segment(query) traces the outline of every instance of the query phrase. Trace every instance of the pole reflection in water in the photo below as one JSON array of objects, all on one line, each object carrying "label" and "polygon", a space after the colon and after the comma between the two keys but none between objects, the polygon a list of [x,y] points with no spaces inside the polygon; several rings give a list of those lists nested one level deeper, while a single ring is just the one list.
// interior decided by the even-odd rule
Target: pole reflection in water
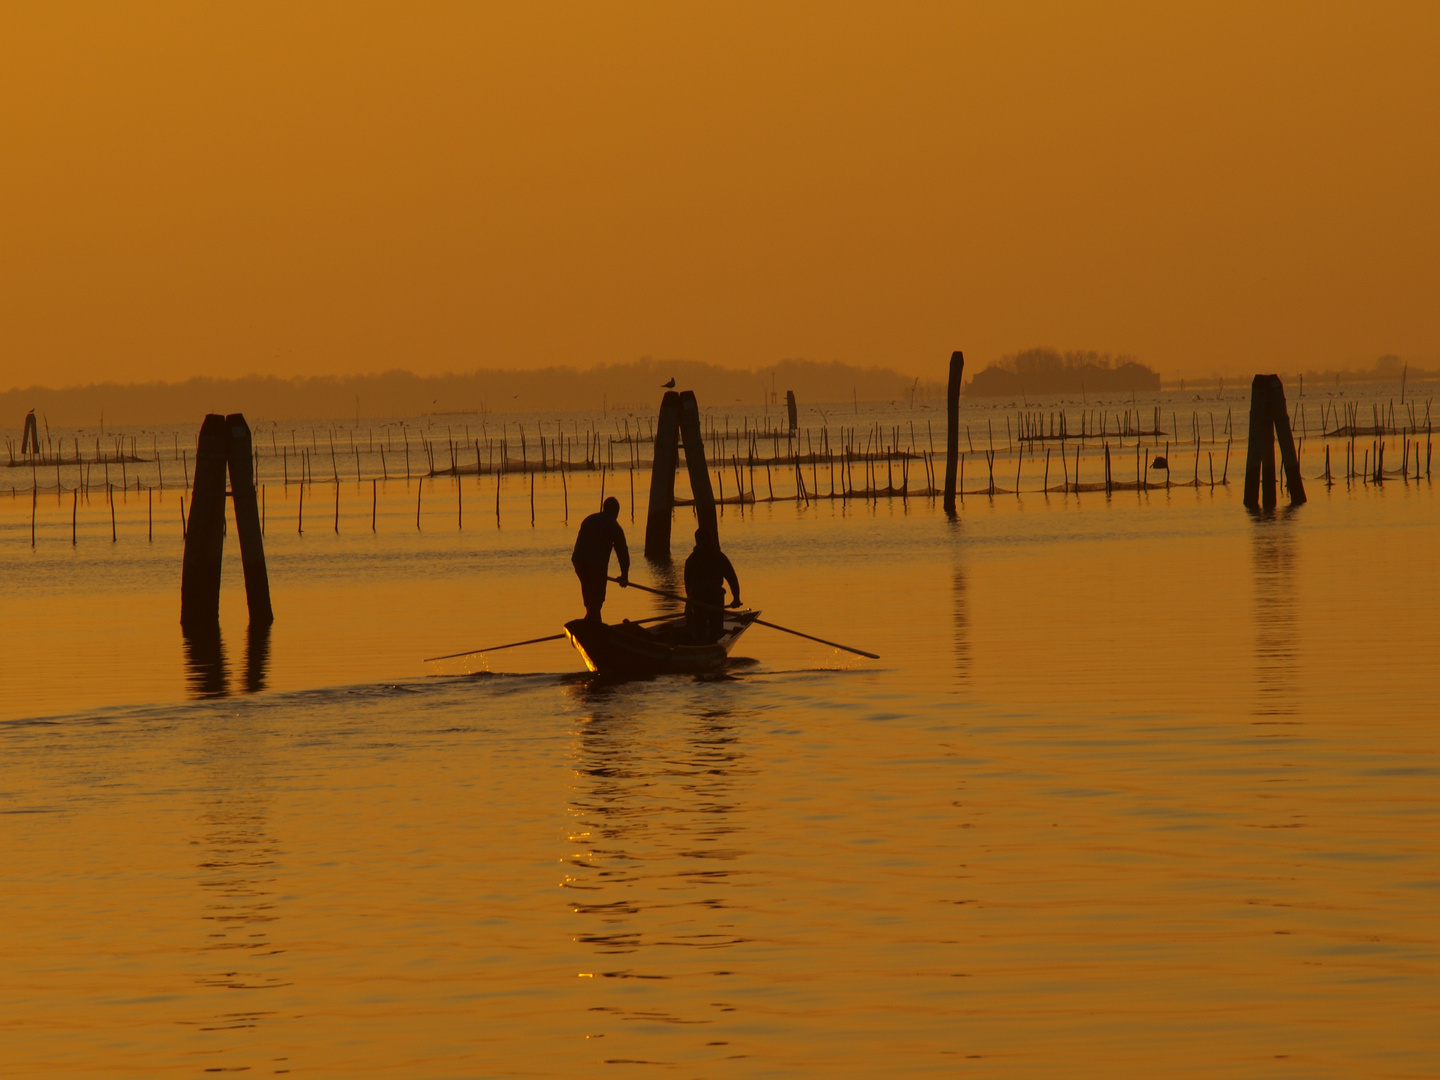
[{"label": "pole reflection in water", "polygon": [[[646,564],[654,579],[653,587],[678,596],[685,593],[683,574],[684,557],[675,561],[663,563],[647,560]],[[683,605],[678,601],[664,596],[651,596],[657,614],[679,614],[683,609]]]},{"label": "pole reflection in water", "polygon": [[1256,686],[1255,714],[1273,723],[1282,723],[1297,714],[1299,651],[1298,640],[1296,525],[1288,510],[1257,517],[1253,524],[1252,551],[1254,594]]},{"label": "pole reflection in water", "polygon": [[971,665],[969,621],[966,574],[963,565],[958,561],[953,564],[952,588],[954,641],[954,661],[957,681],[963,684],[969,682]]},{"label": "pole reflection in water", "polygon": [[183,629],[185,652],[187,689],[191,698],[212,698],[229,696],[229,682],[225,651],[219,626],[197,629]]},{"label": "pole reflection in water", "polygon": [[[185,651],[186,683],[189,697],[193,699],[222,698],[231,694],[228,660],[221,631],[216,627],[201,630],[183,629]],[[270,656],[270,626],[251,624],[247,632],[242,688],[243,693],[256,693],[266,688]]]},{"label": "pole reflection in water", "polygon": [[734,886],[749,871],[741,821],[745,807],[740,782],[749,774],[735,720],[726,709],[715,709],[712,695],[700,695],[710,709],[676,711],[674,720],[657,725],[657,712],[643,706],[649,688],[579,685],[575,690],[587,705],[575,735],[571,846],[562,886],[577,921],[575,940],[593,950],[594,964],[588,976],[599,980],[636,980],[624,994],[602,994],[603,1003],[590,1009],[613,1051],[633,1025],[610,1027],[599,1019],[687,1025],[715,1023],[734,1006],[714,999],[723,989],[687,994],[672,981],[729,975],[724,961],[701,959],[709,952],[731,948],[750,940],[739,932]]},{"label": "pole reflection in water", "polygon": [[246,693],[256,693],[265,689],[269,657],[271,628],[269,624],[262,625],[251,623],[248,628],[244,689]]}]

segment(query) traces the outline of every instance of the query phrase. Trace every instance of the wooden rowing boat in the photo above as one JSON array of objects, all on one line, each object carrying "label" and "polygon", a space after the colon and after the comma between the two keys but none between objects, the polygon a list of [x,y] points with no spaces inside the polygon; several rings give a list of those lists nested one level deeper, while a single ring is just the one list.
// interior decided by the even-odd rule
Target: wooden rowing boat
[{"label": "wooden rowing boat", "polygon": [[712,672],[724,666],[731,648],[761,613],[753,610],[726,610],[723,620],[723,631],[716,644],[692,645],[684,615],[650,626],[642,626],[627,620],[615,625],[578,619],[564,625],[565,635],[578,652],[589,670],[602,675],[623,678],[642,678],[662,674]]}]

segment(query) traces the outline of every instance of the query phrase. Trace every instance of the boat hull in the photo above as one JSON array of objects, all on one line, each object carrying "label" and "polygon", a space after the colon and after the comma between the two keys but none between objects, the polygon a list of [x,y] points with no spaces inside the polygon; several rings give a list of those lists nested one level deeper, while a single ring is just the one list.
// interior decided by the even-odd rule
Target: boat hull
[{"label": "boat hull", "polygon": [[688,645],[683,616],[648,628],[630,622],[614,625],[580,619],[565,624],[564,629],[567,638],[579,653],[588,670],[606,676],[622,678],[642,678],[662,674],[687,674],[713,672],[723,667],[734,644],[760,613],[756,611],[726,611],[722,636],[715,644]]}]

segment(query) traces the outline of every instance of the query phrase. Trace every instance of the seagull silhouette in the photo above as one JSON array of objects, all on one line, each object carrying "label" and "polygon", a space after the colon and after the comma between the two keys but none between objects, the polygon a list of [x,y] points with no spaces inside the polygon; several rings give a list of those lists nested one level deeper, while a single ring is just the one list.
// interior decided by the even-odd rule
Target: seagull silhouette
[{"label": "seagull silhouette", "polygon": [[676,384],[676,379],[672,376],[665,384],[661,384],[663,388],[674,388]]}]

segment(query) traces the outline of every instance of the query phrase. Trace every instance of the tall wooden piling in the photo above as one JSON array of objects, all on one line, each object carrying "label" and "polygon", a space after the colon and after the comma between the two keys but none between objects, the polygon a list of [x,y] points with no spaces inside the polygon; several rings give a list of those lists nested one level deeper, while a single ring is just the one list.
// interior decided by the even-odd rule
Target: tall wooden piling
[{"label": "tall wooden piling", "polygon": [[1300,505],[1306,500],[1282,385],[1277,375],[1255,375],[1253,380],[1244,496],[1243,503],[1248,509],[1273,508],[1277,503],[1275,444],[1278,437],[1292,505]]},{"label": "tall wooden piling", "polygon": [[1271,375],[1270,397],[1273,421],[1292,507],[1300,505],[1307,501],[1284,393],[1283,386],[1278,376]]},{"label": "tall wooden piling", "polygon": [[1256,374],[1252,382],[1252,395],[1249,424],[1243,504],[1250,509],[1258,509],[1262,504],[1262,471],[1265,488],[1263,505],[1268,508],[1276,506],[1273,427],[1269,399],[1269,385],[1265,376]]},{"label": "tall wooden piling", "polygon": [[796,397],[793,390],[787,390],[787,405],[788,427],[789,433],[793,434],[798,431],[798,413]]},{"label": "tall wooden piling", "polygon": [[698,529],[704,532],[718,545],[718,524],[715,501],[707,464],[697,401],[693,391],[680,392],[680,432],[682,437]]},{"label": "tall wooden piling", "polygon": [[225,418],[218,414],[208,414],[203,421],[197,444],[196,468],[186,531],[182,570],[182,626],[201,628],[218,624],[219,594],[223,554],[226,474],[229,454],[230,430]]},{"label": "tall wooden piling", "polygon": [[679,392],[670,390],[663,396],[656,425],[645,544],[645,554],[648,559],[661,562],[670,561],[670,543],[675,479],[677,467],[677,442],[680,428],[681,404]]},{"label": "tall wooden piling", "polygon": [[952,516],[956,514],[956,488],[958,464],[958,420],[959,399],[964,363],[962,351],[954,351],[951,356],[947,394],[947,463],[943,505],[945,513]]},{"label": "tall wooden piling", "polygon": [[268,625],[274,621],[270,597],[256,489],[254,483],[251,429],[242,414],[229,414],[225,419],[229,432],[228,458],[231,490],[237,526],[250,622],[256,625]]}]

